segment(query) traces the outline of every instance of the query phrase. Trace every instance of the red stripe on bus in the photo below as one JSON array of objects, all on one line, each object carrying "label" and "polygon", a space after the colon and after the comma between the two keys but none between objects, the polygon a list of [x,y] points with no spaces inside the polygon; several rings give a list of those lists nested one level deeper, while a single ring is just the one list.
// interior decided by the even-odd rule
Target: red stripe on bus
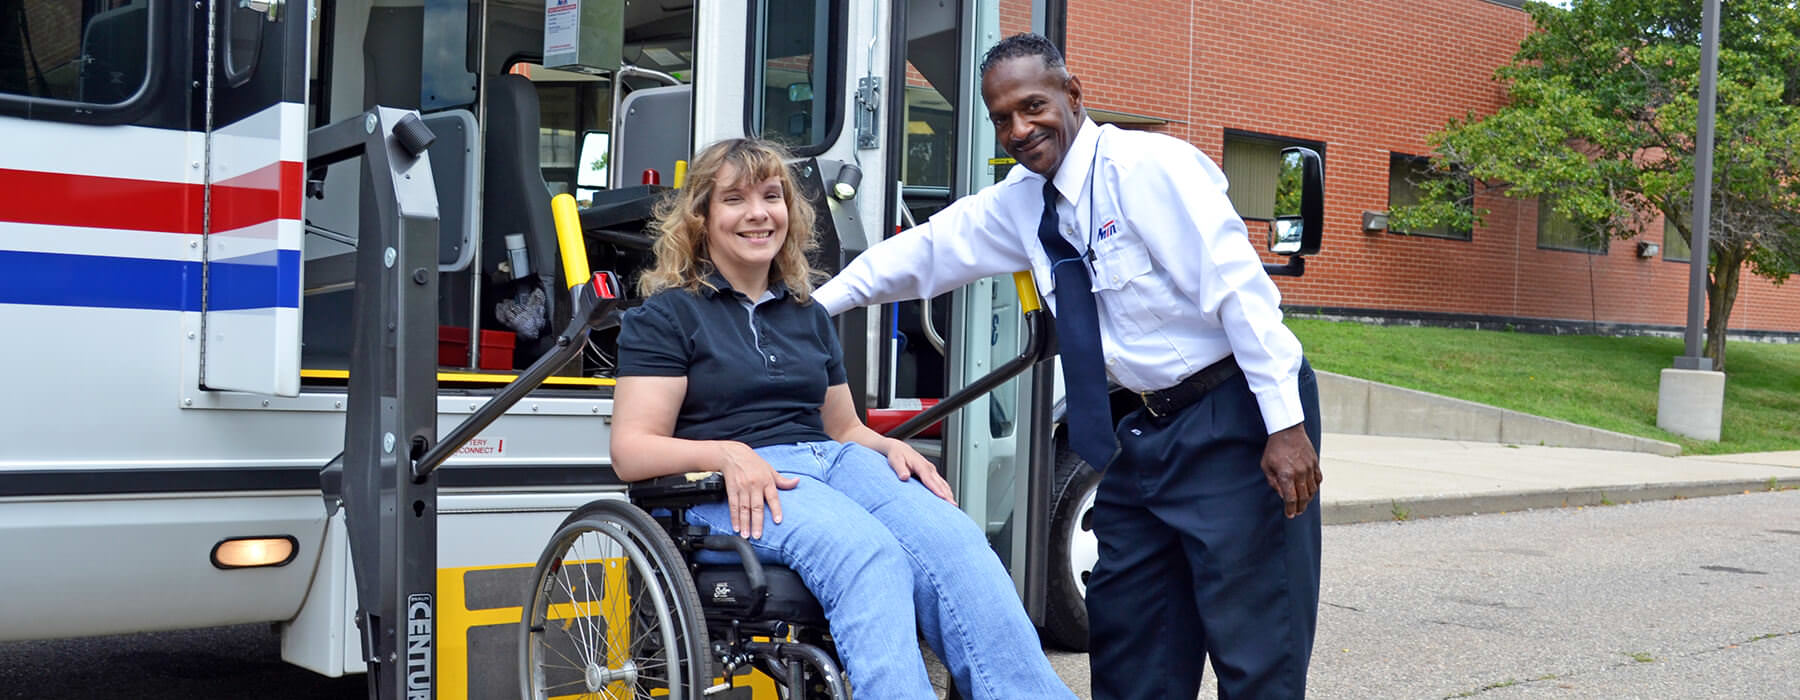
[{"label": "red stripe on bus", "polygon": [[[0,192],[8,192],[7,205],[0,208],[0,221],[61,226],[197,234],[207,230],[202,224],[205,201],[205,187],[197,184],[0,168]],[[216,184],[213,190],[213,231],[229,231],[277,219],[300,220],[305,166],[300,162],[284,161]]]},{"label": "red stripe on bus", "polygon": [[277,219],[300,220],[305,169],[301,162],[281,161],[252,172],[216,183],[213,189],[212,210],[213,218],[212,231],[229,231]]},{"label": "red stripe on bus", "polygon": [[200,234],[205,191],[202,185],[48,172],[0,169],[0,190],[9,193],[7,206],[0,208],[0,219],[20,223]]}]

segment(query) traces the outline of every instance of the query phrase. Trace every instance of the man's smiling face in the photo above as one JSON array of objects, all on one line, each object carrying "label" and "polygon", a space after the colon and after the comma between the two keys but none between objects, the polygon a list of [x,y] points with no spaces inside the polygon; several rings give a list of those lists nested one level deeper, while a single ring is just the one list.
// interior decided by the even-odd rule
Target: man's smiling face
[{"label": "man's smiling face", "polygon": [[1027,169],[1049,178],[1058,170],[1083,121],[1080,81],[1059,68],[1047,67],[1041,57],[1027,55],[1000,61],[991,66],[982,79],[982,93],[1002,149]]}]

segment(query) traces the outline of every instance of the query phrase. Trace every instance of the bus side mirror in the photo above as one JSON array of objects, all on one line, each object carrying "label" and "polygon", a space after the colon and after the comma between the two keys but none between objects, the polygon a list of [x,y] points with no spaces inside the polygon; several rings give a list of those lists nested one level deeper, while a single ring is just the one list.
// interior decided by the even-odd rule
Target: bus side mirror
[{"label": "bus side mirror", "polygon": [[1282,149],[1276,196],[1275,218],[1269,234],[1269,248],[1274,254],[1292,256],[1316,255],[1322,244],[1323,192],[1324,188],[1322,158],[1312,149],[1296,146]]}]

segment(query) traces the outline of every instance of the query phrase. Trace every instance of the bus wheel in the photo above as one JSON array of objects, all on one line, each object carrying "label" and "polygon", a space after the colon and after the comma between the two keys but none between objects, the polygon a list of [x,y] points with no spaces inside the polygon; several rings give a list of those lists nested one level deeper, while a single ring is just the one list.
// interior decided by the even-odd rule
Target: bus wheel
[{"label": "bus wheel", "polygon": [[1045,638],[1053,644],[1072,651],[1088,651],[1089,624],[1085,600],[1086,583],[1098,557],[1098,544],[1092,528],[1091,515],[1100,475],[1077,455],[1065,447],[1058,448],[1054,487],[1045,617]]}]

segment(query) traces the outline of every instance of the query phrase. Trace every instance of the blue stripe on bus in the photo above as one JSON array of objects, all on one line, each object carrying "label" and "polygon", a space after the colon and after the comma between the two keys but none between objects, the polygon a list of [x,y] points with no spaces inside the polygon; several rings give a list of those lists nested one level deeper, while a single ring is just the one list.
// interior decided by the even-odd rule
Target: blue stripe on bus
[{"label": "blue stripe on bus", "polygon": [[[193,311],[201,311],[202,267],[200,262],[0,250],[0,303],[39,305]],[[301,256],[297,250],[277,250],[261,254],[213,262],[208,267],[212,277],[210,310],[224,311],[275,308],[299,308]]]},{"label": "blue stripe on bus", "polygon": [[[300,252],[296,250],[272,249],[261,253],[212,261],[208,267],[212,276],[210,308],[223,310],[277,307],[298,308],[300,292]],[[229,305],[234,302],[255,301],[269,296],[270,291],[274,291],[274,303],[257,303]],[[221,305],[222,298],[227,305]]]}]

